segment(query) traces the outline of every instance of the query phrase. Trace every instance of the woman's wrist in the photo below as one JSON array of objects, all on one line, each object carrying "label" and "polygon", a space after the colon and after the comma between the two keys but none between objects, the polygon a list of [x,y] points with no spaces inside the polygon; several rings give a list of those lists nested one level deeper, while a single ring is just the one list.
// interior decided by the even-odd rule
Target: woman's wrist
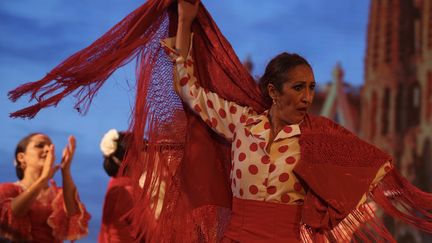
[{"label": "woman's wrist", "polygon": [[69,168],[64,168],[66,169],[61,169],[61,172],[63,177],[67,176],[71,176],[71,173]]},{"label": "woman's wrist", "polygon": [[193,19],[191,19],[183,18],[179,17],[178,22],[179,29],[181,27],[185,29],[188,28],[190,29],[192,25],[193,21]]}]

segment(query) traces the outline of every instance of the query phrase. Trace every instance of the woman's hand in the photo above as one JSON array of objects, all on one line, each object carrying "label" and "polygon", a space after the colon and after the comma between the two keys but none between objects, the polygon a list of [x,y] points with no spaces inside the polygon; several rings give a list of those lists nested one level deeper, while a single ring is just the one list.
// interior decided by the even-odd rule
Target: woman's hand
[{"label": "woman's hand", "polygon": [[59,165],[55,165],[54,163],[55,159],[55,149],[53,144],[51,144],[49,148],[49,150],[45,159],[44,165],[41,174],[39,178],[43,181],[41,182],[46,182],[53,177],[56,172],[60,167]]},{"label": "woman's hand", "polygon": [[199,5],[200,1],[198,0],[192,1],[194,0],[178,0],[178,8],[179,24],[180,22],[182,23],[191,24],[197,15]]},{"label": "woman's hand", "polygon": [[67,145],[63,150],[62,158],[61,163],[61,168],[63,173],[66,172],[70,172],[70,168],[75,151],[76,147],[76,139],[73,137],[75,136],[69,136]]},{"label": "woman's hand", "polygon": [[192,23],[195,18],[197,14],[200,1],[196,0],[195,3],[191,3],[192,0],[178,0],[178,13],[179,17],[178,22],[177,34],[175,46],[179,51],[180,55],[185,58],[189,51],[190,39],[190,35]]},{"label": "woman's hand", "polygon": [[48,186],[48,181],[53,177],[56,172],[60,167],[60,165],[54,165],[55,157],[54,146],[52,143],[49,147],[48,152],[43,165],[42,171],[38,179],[27,188],[24,192],[20,194],[11,201],[11,209],[13,214],[20,217],[26,215],[31,207],[33,203],[39,195],[42,190]]},{"label": "woman's hand", "polygon": [[78,203],[76,199],[77,190],[73,180],[70,172],[70,168],[75,151],[76,147],[76,140],[73,136],[69,136],[67,146],[64,148],[61,163],[61,167],[63,187],[63,194],[65,205],[68,215],[74,215],[79,212],[79,208]]}]

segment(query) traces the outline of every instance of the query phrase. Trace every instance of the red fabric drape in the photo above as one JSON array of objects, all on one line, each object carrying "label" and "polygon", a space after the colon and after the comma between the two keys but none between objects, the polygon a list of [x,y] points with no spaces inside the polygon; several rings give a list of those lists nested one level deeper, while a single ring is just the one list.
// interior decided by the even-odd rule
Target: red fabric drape
[{"label": "red fabric drape", "polygon": [[[132,176],[136,182],[144,169],[148,174],[144,187],[149,193],[134,199],[140,202],[133,213],[135,219],[136,231],[140,237],[144,236],[146,231],[155,227],[155,222],[151,222],[152,211],[140,205],[150,205],[152,200],[150,191],[159,190],[160,181],[166,181],[173,184],[165,200],[176,204],[177,214],[181,215],[181,207],[186,212],[203,205],[219,205],[212,210],[224,212],[224,207],[229,207],[231,203],[231,193],[228,186],[229,160],[229,147],[226,141],[219,138],[207,128],[206,124],[193,115],[188,109],[184,108],[172,89],[172,65],[159,45],[160,40],[175,32],[177,16],[176,4],[169,0],[150,0],[130,14],[90,46],[76,53],[56,67],[41,80],[23,85],[8,93],[11,100],[15,100],[28,93],[36,104],[11,114],[12,117],[23,117],[32,118],[43,108],[57,104],[68,95],[73,94],[76,99],[75,108],[83,114],[87,111],[93,97],[109,76],[118,68],[135,58],[137,62],[137,94],[130,129],[134,134],[132,143],[126,157],[126,165],[135,172]],[[263,111],[266,106],[253,79],[238,59],[229,43],[222,35],[202,4],[193,28],[195,33],[194,58],[200,60],[197,66],[197,76],[202,82],[203,87],[216,91],[223,97],[251,107],[258,111]],[[140,153],[144,135],[151,145],[165,139],[185,144],[184,156],[179,156],[178,160],[182,160],[181,167],[177,170],[173,170],[176,175],[174,179],[164,170],[170,170],[166,167],[167,163],[152,164],[156,151],[150,145],[145,156]],[[162,213],[158,225],[163,225],[163,218],[175,217],[168,212]],[[191,215],[183,215],[176,218],[182,219]],[[207,163],[196,163],[204,160]]]},{"label": "red fabric drape", "polygon": [[[80,112],[85,113],[97,91],[114,71],[131,60],[137,60],[136,73],[137,78],[135,103],[130,128],[134,136],[126,156],[126,165],[132,173],[132,181],[137,185],[143,170],[147,174],[142,195],[140,187],[135,190],[135,205],[130,214],[134,232],[139,239],[145,239],[150,242],[176,242],[215,241],[221,238],[229,217],[231,202],[231,194],[229,186],[229,144],[214,133],[186,107],[184,107],[172,88],[172,63],[162,49],[158,41],[174,34],[177,23],[176,5],[173,0],[150,0],[125,18],[94,43],[73,55],[55,68],[45,77],[38,81],[22,85],[8,94],[13,101],[26,94],[30,94],[37,103],[10,115],[14,117],[34,117],[40,109],[57,104],[68,95],[73,94],[76,99],[75,107]],[[266,103],[253,79],[243,66],[230,45],[221,33],[202,3],[197,18],[193,26],[194,38],[193,55],[196,62],[196,74],[201,86],[216,92],[222,97],[253,108],[258,112],[264,111],[270,104]],[[154,163],[158,147],[150,145],[166,141],[184,144],[184,151],[173,157],[160,159],[158,163]],[[314,185],[314,177],[304,173],[304,183],[310,183],[310,190],[315,193],[311,200],[312,208],[322,206],[327,209],[332,204],[323,197],[332,196]],[[163,209],[159,217],[155,216],[155,195],[159,195],[162,181],[166,184]],[[418,200],[411,202],[411,206],[416,207],[416,202],[426,206],[430,201],[429,197],[416,191],[410,196],[415,195]],[[331,229],[337,223],[327,220],[325,224],[314,226],[321,227],[320,234]],[[144,136],[149,141],[146,154],[141,153]],[[307,149],[302,148],[302,161],[308,161],[303,156],[316,148],[312,146]],[[332,215],[346,215],[352,207],[352,203],[342,212],[337,212]],[[362,163],[370,158],[357,154],[356,162]],[[386,195],[377,200],[390,209]],[[359,210],[355,216],[360,221],[366,218]],[[358,191],[363,190],[367,181],[363,181]],[[400,216],[393,210],[387,210],[391,215]],[[328,155],[325,147],[318,151]],[[425,223],[423,229],[430,230],[429,225]],[[324,139],[327,134],[322,133],[319,139]],[[317,219],[322,216],[318,214],[311,217]],[[385,194],[377,192],[375,198]],[[333,152],[345,152],[332,148]],[[380,231],[379,226],[375,226],[375,231]],[[338,216],[336,222],[343,220]],[[318,232],[315,228],[310,232]],[[305,143],[310,139],[304,139]]]}]

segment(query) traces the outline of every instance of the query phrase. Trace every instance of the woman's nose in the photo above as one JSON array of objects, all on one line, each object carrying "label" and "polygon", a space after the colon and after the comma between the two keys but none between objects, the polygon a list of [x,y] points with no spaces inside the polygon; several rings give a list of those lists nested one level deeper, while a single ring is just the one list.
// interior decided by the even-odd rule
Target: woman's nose
[{"label": "woman's nose", "polygon": [[43,148],[44,153],[45,152],[48,152],[50,147],[50,144],[45,144]]},{"label": "woman's nose", "polygon": [[302,101],[305,103],[310,104],[312,103],[313,95],[313,91],[311,91],[307,89],[303,94]]}]

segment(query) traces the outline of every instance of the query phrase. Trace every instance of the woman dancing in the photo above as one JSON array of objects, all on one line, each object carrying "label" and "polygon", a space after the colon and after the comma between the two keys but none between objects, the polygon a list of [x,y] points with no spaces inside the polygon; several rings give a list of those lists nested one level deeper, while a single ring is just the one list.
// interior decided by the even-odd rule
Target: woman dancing
[{"label": "woman dancing", "polygon": [[[135,56],[139,58],[137,70],[137,93],[134,112],[130,130],[135,136],[126,158],[126,164],[134,173],[132,179],[138,181],[143,171],[147,174],[142,197],[133,209],[133,231],[139,236],[155,242],[275,241],[291,241],[328,240],[346,241],[359,238],[364,241],[395,240],[365,203],[366,199],[374,200],[389,215],[398,218],[427,232],[432,232],[432,196],[414,187],[396,171],[389,156],[328,119],[308,115],[307,110],[313,100],[314,77],[311,66],[301,57],[295,54],[281,53],[270,62],[261,80],[261,90],[243,66],[201,3],[154,0],[143,5],[90,46],[72,56],[53,70],[40,81],[23,85],[9,94],[13,100],[28,92],[38,99],[37,104],[12,114],[16,116],[32,117],[42,108],[56,104],[65,96],[77,89],[77,108],[84,112],[97,90],[114,70]],[[144,136],[150,143],[160,140],[162,135],[184,144],[184,149],[170,169],[176,174],[173,178],[163,167],[166,163],[153,163],[157,150],[149,150],[145,163],[138,163]],[[152,199],[152,192],[161,188],[161,181],[168,181],[160,217],[154,221],[154,212],[149,212],[148,206]],[[177,38],[163,41],[162,47],[159,42],[177,32]],[[175,98],[172,82],[182,101]],[[175,61],[174,72],[170,58]],[[190,37],[191,28],[194,34]]]},{"label": "woman dancing", "polygon": [[[54,146],[47,135],[40,133],[33,133],[23,138],[18,144],[15,151],[15,165],[18,181],[14,183],[0,183],[0,204],[1,208],[0,219],[0,236],[13,241],[52,242],[61,242],[65,240],[79,240],[88,234],[88,223],[90,216],[79,198],[77,189],[72,178],[70,169],[76,145],[75,138],[71,135],[62,156],[60,165],[55,164]],[[56,186],[54,182],[50,180],[59,168],[61,171],[63,188]]]}]

